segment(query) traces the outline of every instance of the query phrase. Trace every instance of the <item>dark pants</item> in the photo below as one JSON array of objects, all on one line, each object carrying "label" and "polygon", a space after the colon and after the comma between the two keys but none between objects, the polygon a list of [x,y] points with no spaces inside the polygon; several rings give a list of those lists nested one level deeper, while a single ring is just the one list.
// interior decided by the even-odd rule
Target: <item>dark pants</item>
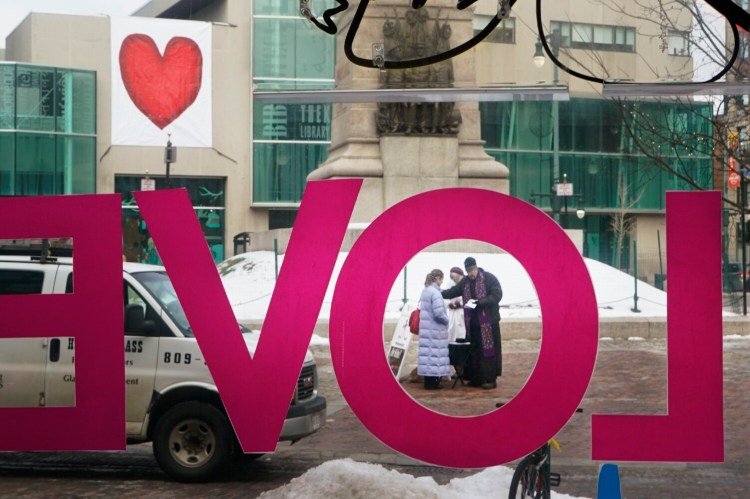
[{"label": "dark pants", "polygon": [[486,383],[492,383],[496,381],[496,377],[502,375],[502,361],[500,331],[499,322],[492,324],[492,332],[494,351],[492,357],[486,357],[482,345],[481,330],[479,326],[472,324],[467,334],[472,346],[472,350],[464,372],[464,376],[472,385],[480,385]]},{"label": "dark pants", "polygon": [[427,389],[431,389],[436,388],[438,387],[440,383],[441,377],[437,376],[424,376],[424,387]]}]

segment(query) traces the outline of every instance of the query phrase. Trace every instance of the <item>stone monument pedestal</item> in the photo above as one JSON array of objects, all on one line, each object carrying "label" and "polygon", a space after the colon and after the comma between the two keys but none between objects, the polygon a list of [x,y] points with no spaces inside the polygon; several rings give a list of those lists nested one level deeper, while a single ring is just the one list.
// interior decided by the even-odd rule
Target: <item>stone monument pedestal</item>
[{"label": "stone monument pedestal", "polygon": [[[308,175],[308,180],[361,177],[364,181],[351,222],[368,223],[399,201],[425,191],[451,187],[476,187],[508,194],[508,168],[484,152],[480,129],[479,106],[477,102],[440,103],[418,99],[413,103],[340,103],[334,105],[329,159]],[[385,0],[368,6],[366,20],[355,39],[355,52],[366,54],[372,50],[371,42],[383,42],[386,60],[410,60],[427,50],[443,50],[471,37],[473,32],[473,7],[457,11],[454,0],[432,0],[419,11],[398,0]],[[342,55],[346,30],[340,30],[337,37],[336,87],[342,89],[385,88],[432,88],[473,87],[476,83],[474,60],[470,53],[441,64],[383,71],[354,65]],[[354,8],[343,13],[339,23],[346,26]],[[447,197],[446,210],[451,205]]]},{"label": "stone monument pedestal", "polygon": [[[462,162],[458,137],[404,136],[385,136],[380,138],[380,149],[382,164],[381,175],[375,176],[364,175],[364,185],[351,222],[369,222],[390,207],[404,199],[423,192],[452,187],[472,187],[483,188],[500,192],[508,192],[507,168],[504,178],[500,178],[503,166],[498,163],[486,162],[483,166],[496,171],[478,172],[482,167],[470,161]],[[461,170],[474,169],[472,177],[462,178]],[[450,209],[450,199],[446,196],[446,209]]]}]

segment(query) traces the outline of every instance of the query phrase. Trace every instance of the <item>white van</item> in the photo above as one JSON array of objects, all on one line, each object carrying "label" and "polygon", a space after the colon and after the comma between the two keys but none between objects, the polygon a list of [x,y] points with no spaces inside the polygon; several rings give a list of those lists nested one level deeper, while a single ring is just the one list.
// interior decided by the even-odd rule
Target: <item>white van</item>
[{"label": "white van", "polygon": [[[154,454],[161,468],[172,478],[186,482],[207,481],[225,470],[234,454],[239,454],[239,446],[220,398],[172,285],[164,269],[153,265],[123,263],[124,349],[126,396],[126,422],[128,443],[152,441]],[[75,340],[71,337],[0,339],[0,407],[55,407],[75,405]],[[72,258],[45,258],[22,256],[0,256],[0,294],[36,294],[69,293],[73,291]],[[308,350],[298,381],[297,387],[281,433],[280,440],[297,440],[318,430],[325,421],[326,399],[317,393],[318,383],[316,366],[312,355]],[[240,327],[249,349],[253,353],[260,334]]]}]

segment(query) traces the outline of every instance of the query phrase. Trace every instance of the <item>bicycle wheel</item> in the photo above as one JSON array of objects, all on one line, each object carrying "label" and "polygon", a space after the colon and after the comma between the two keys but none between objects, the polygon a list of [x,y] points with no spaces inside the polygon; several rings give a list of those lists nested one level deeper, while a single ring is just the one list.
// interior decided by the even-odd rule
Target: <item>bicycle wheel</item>
[{"label": "bicycle wheel", "polygon": [[514,473],[509,491],[509,499],[520,499],[524,498],[539,499],[550,499],[550,490],[549,483],[542,468],[539,465],[539,456],[535,453],[524,458],[517,467]]},{"label": "bicycle wheel", "polygon": [[517,466],[514,472],[509,491],[509,499],[516,499],[530,497],[534,497],[528,494],[532,491],[531,484],[536,481],[537,469],[536,464],[537,458],[533,454],[525,457]]}]

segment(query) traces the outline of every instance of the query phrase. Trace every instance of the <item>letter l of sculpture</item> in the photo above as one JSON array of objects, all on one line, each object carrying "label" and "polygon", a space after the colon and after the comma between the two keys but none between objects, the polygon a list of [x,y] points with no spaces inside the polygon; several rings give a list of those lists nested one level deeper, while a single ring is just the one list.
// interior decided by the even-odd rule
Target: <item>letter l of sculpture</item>
[{"label": "letter l of sculpture", "polygon": [[611,461],[723,462],[724,458],[722,336],[721,245],[721,197],[719,192],[667,192],[667,245],[669,290],[667,296],[667,358],[668,402],[666,415],[592,415],[592,459]]}]

